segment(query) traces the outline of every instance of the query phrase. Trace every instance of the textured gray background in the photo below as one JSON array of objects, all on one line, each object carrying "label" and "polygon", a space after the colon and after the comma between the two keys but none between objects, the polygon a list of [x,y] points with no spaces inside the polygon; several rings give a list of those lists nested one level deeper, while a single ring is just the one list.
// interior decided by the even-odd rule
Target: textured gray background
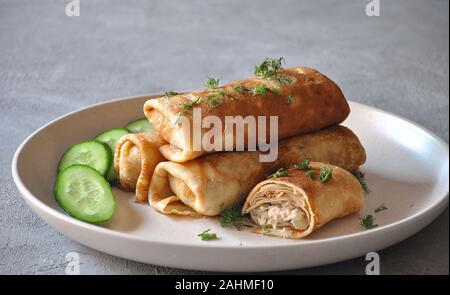
[{"label": "textured gray background", "polygon": [[[33,213],[19,195],[11,179],[10,165],[13,154],[20,142],[34,130],[50,120],[81,107],[113,98],[173,89],[194,89],[203,84],[206,75],[219,76],[225,81],[241,78],[251,74],[251,67],[267,56],[284,56],[289,65],[307,65],[321,70],[337,81],[349,99],[384,109],[411,119],[428,128],[448,142],[449,130],[449,30],[449,1],[407,1],[381,0],[381,16],[368,18],[364,11],[367,0],[343,1],[239,1],[117,1],[81,0],[81,17],[66,17],[64,10],[67,1],[0,1],[0,125],[3,131],[0,147],[0,274],[64,274],[64,256],[69,250],[81,253],[81,271],[85,274],[179,274],[195,272],[142,264],[100,253],[70,240],[48,226]],[[449,213],[448,209],[435,222],[413,237],[381,252],[381,272],[387,274],[449,274]],[[363,274],[365,265],[364,257],[346,262],[290,272],[300,274],[335,274],[340,273]]]}]

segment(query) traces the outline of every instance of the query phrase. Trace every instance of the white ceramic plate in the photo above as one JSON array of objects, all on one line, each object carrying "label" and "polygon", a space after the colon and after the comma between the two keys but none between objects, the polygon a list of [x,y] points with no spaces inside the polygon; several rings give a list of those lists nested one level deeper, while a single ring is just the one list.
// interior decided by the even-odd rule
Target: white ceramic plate
[{"label": "white ceramic plate", "polygon": [[[379,110],[356,103],[351,103],[351,115],[344,124],[352,129],[360,138],[367,151],[368,161],[362,168],[366,175],[372,193],[366,197],[365,212],[332,222],[303,240],[287,240],[259,235],[248,232],[222,228],[218,220],[213,218],[194,219],[161,215],[146,205],[133,203],[133,194],[114,189],[118,203],[115,217],[109,224],[98,226],[79,221],[64,214],[55,202],[53,190],[58,160],[67,147],[80,141],[90,139],[102,131],[110,128],[123,126],[131,120],[143,117],[142,108],[144,101],[152,96],[142,96],[116,100],[92,106],[69,114],[53,121],[38,130],[23,142],[15,154],[12,165],[12,171],[15,183],[26,201],[39,216],[52,226],[69,237],[85,245],[110,254],[142,262],[173,267],[215,271],[258,271],[281,270],[313,266],[345,260],[387,247],[408,237],[422,229],[440,214],[448,206],[449,172],[449,154],[448,145],[430,132],[411,122]],[[379,227],[366,231],[361,228],[359,217],[367,213],[373,214]],[[217,233],[220,239],[206,242],[199,239],[196,234],[208,228]],[[372,213],[374,209],[384,203],[388,209],[377,214]]]}]

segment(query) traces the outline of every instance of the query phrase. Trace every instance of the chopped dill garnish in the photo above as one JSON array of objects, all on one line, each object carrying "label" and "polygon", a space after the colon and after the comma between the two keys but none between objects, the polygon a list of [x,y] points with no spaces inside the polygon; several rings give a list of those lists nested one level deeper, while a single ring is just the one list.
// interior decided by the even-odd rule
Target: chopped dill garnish
[{"label": "chopped dill garnish", "polygon": [[388,209],[385,205],[384,203],[382,204],[374,210],[375,213],[379,213],[380,212]]},{"label": "chopped dill garnish", "polygon": [[241,84],[233,86],[233,89],[238,92],[242,94],[246,92],[251,92],[251,90],[243,85]]},{"label": "chopped dill garnish", "polygon": [[369,214],[360,219],[360,223],[365,230],[372,229],[379,226],[377,225],[379,224],[374,224],[374,220],[375,220],[373,216]]},{"label": "chopped dill garnish", "polygon": [[278,95],[282,94],[281,93],[279,89],[274,87],[274,88],[269,89],[274,93]]},{"label": "chopped dill garnish", "polygon": [[281,69],[282,69],[282,64],[284,63],[284,59],[285,58],[282,57],[278,58],[266,58],[259,66],[255,66],[254,69],[254,73],[256,77],[263,78],[274,78],[277,76],[277,72]]},{"label": "chopped dill garnish", "polygon": [[306,176],[312,180],[314,180],[316,178],[314,174],[314,170],[312,168],[308,168],[308,169],[305,174]]},{"label": "chopped dill garnish", "polygon": [[241,207],[239,206],[233,206],[235,207],[231,207],[224,210],[220,213],[220,222],[222,227],[228,227],[232,226],[236,227],[239,231],[243,226],[252,226],[252,224],[250,218],[246,215],[242,215],[241,212]]},{"label": "chopped dill garnish", "polygon": [[220,78],[215,79],[210,77],[209,76],[207,82],[203,85],[205,85],[206,90],[210,91],[211,93],[206,96],[206,101],[208,109],[210,110],[222,104],[223,103],[223,99],[226,94],[225,94],[224,90],[218,88]]},{"label": "chopped dill garnish", "polygon": [[365,173],[359,171],[352,174],[356,177],[365,193],[368,194],[371,192],[366,181],[365,177]]},{"label": "chopped dill garnish", "polygon": [[219,78],[215,79],[211,77],[207,77],[208,79],[206,83],[204,85],[206,89],[211,91],[216,90],[219,84],[220,79]]},{"label": "chopped dill garnish", "polygon": [[262,95],[266,95],[269,90],[269,88],[264,84],[259,84],[259,85],[252,89],[252,92],[253,96]]},{"label": "chopped dill garnish", "polygon": [[281,76],[280,75],[275,78],[275,81],[284,86],[287,86],[291,84],[292,83],[292,79],[288,78],[289,77]]},{"label": "chopped dill garnish", "polygon": [[178,112],[177,117],[175,121],[176,124],[181,116],[186,114],[191,113],[193,107],[200,104],[200,97],[195,98],[197,99],[188,102],[184,102],[180,104],[182,107],[182,109]]},{"label": "chopped dill garnish", "polygon": [[223,90],[216,89],[210,94],[206,96],[206,100],[208,109],[211,109],[216,107],[223,103],[223,97],[225,94]]},{"label": "chopped dill garnish", "polygon": [[258,66],[254,66],[254,72],[255,76],[259,78],[270,79],[274,80],[281,85],[286,86],[292,83],[292,80],[289,78],[278,74],[279,70],[281,70],[284,63],[284,57],[278,58],[267,58]]},{"label": "chopped dill garnish", "polygon": [[310,168],[309,164],[311,160],[310,158],[307,158],[303,160],[303,162],[293,164],[293,167],[299,170],[305,170],[310,169]]},{"label": "chopped dill garnish", "polygon": [[295,102],[295,98],[291,95],[289,95],[287,99],[287,104],[290,105],[294,103]]},{"label": "chopped dill garnish", "polygon": [[164,93],[164,97],[167,99],[171,98],[170,97],[178,94],[178,92],[172,91],[168,91]]},{"label": "chopped dill garnish", "polygon": [[285,168],[281,168],[279,169],[274,173],[268,176],[267,175],[267,179],[272,178],[276,178],[284,176],[288,176],[288,172]]},{"label": "chopped dill garnish", "polygon": [[197,235],[198,236],[202,239],[201,240],[205,241],[210,240],[217,239],[217,237],[216,233],[209,233],[211,229],[208,229],[204,231]]},{"label": "chopped dill garnish", "polygon": [[330,168],[325,167],[321,167],[320,170],[320,175],[319,177],[321,182],[325,182],[329,180],[332,176],[332,169]]}]

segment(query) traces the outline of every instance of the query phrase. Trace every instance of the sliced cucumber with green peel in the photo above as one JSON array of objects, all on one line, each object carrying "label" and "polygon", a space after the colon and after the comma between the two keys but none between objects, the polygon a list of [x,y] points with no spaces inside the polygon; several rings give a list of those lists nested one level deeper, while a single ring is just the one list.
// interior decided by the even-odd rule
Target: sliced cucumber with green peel
[{"label": "sliced cucumber with green peel", "polygon": [[92,223],[101,223],[110,220],[114,214],[115,208],[115,197],[108,182],[104,178],[97,170],[85,165],[75,164],[64,169],[58,174],[55,186],[55,196],[58,203],[69,215],[77,219]]},{"label": "sliced cucumber with green peel", "polygon": [[128,123],[128,124],[124,127],[130,131],[130,132],[135,133],[152,132],[156,130],[154,128],[147,119],[139,119],[134,121]]},{"label": "sliced cucumber with green peel", "polygon": [[111,153],[108,146],[100,142],[96,141],[86,141],[74,145],[69,148],[63,155],[59,163],[58,172],[74,164],[81,164],[89,166],[97,170],[100,174],[105,175],[110,167],[112,160]]},{"label": "sliced cucumber with green peel", "polygon": [[[125,135],[130,133],[127,129],[121,128],[114,128],[103,132],[94,139],[108,145],[111,151],[112,157],[114,159],[114,155],[117,144],[120,138]],[[106,178],[109,182],[113,182],[117,179],[116,178],[113,161],[111,164],[106,174]]]}]

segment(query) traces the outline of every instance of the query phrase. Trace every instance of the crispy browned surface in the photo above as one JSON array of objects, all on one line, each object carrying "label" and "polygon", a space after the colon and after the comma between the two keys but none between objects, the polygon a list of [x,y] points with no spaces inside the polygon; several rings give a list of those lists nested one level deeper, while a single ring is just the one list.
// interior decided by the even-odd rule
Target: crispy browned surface
[{"label": "crispy browned surface", "polygon": [[[144,106],[144,111],[148,119],[166,141],[175,146],[174,148],[164,148],[162,151],[165,157],[173,161],[184,162],[199,156],[205,152],[189,153],[191,147],[186,144],[186,139],[179,135],[177,136],[178,142],[171,141],[172,135],[178,132],[179,125],[175,124],[177,115],[182,109],[182,103],[190,102],[199,96],[201,103],[194,106],[200,108],[202,116],[213,115],[218,116],[221,120],[224,127],[225,116],[266,116],[278,116],[279,124],[278,132],[279,139],[314,131],[343,122],[350,112],[348,104],[340,88],[331,80],[316,70],[302,67],[298,67],[281,70],[280,75],[288,77],[293,81],[291,85],[283,86],[271,80],[257,78],[253,77],[245,80],[233,82],[220,87],[226,93],[221,104],[213,108],[207,108],[206,97],[211,93],[207,91],[200,91],[173,96],[169,98],[163,97],[147,101]],[[265,84],[270,88],[278,88],[280,95],[270,90],[267,94],[254,96],[251,92],[240,93],[232,88],[236,85],[243,85],[250,90],[261,84]],[[295,99],[292,104],[287,104],[287,99],[290,94]],[[267,128],[266,137],[269,138],[269,129]],[[192,121],[191,115],[186,116]]]}]

